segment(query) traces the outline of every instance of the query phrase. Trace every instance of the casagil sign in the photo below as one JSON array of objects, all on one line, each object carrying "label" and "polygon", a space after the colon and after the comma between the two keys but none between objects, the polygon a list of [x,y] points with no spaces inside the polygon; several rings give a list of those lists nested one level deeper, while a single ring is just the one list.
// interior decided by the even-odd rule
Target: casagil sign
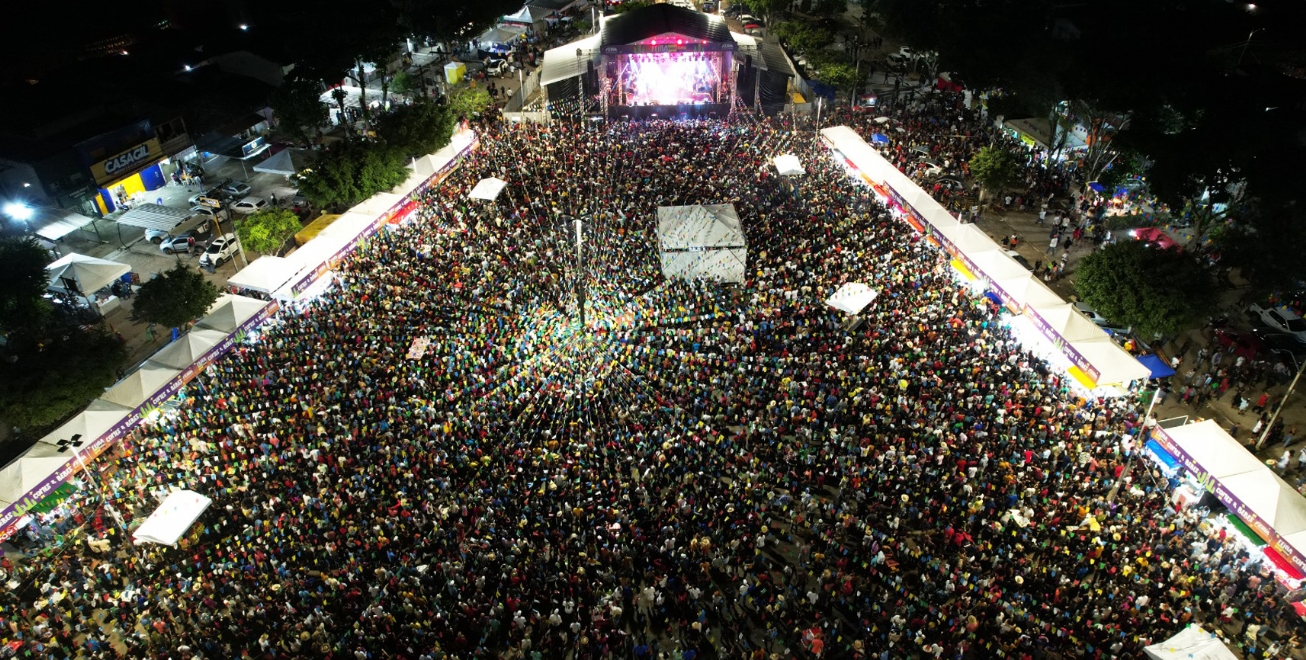
[{"label": "casagil sign", "polygon": [[129,173],[156,158],[160,155],[161,149],[158,139],[152,139],[93,165],[91,169],[97,183],[102,185],[115,180],[124,174]]}]

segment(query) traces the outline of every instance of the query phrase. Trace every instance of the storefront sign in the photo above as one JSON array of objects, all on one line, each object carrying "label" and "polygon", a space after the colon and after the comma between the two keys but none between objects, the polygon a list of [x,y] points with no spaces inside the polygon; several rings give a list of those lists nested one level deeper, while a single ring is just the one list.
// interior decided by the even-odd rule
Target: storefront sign
[{"label": "storefront sign", "polygon": [[162,156],[162,149],[156,137],[91,166],[91,171],[96,183],[102,187],[116,181],[158,159]]},{"label": "storefront sign", "polygon": [[34,507],[84,466],[94,460],[118,440],[132,431],[147,414],[175,395],[182,387],[228,351],[247,334],[268,319],[280,308],[275,300],[244,322],[221,342],[201,356],[196,362],[170,381],[146,401],[109,429],[91,441],[66,464],[9,507],[0,512],[0,541],[8,539],[15,533],[18,521]]}]

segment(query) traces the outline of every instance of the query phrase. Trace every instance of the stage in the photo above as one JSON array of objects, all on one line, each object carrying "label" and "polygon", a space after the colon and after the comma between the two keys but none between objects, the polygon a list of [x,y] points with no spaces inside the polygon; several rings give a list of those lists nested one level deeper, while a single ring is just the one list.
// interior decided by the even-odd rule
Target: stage
[{"label": "stage", "polygon": [[697,104],[679,104],[627,106],[609,106],[608,117],[611,120],[643,120],[656,118],[661,119],[723,119],[730,113],[730,103],[699,103]]}]

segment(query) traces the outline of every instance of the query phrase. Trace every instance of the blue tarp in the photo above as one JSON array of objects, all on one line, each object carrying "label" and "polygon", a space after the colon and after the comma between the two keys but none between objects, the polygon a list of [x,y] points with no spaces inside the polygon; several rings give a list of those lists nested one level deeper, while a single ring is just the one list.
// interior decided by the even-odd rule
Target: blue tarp
[{"label": "blue tarp", "polygon": [[886,144],[890,142],[889,138],[883,134],[879,133],[876,133],[871,135],[871,142],[874,144]]},{"label": "blue tarp", "polygon": [[1138,361],[1150,370],[1150,374],[1149,378],[1163,378],[1171,376],[1177,372],[1163,360],[1155,355],[1142,355],[1137,357]]},{"label": "blue tarp", "polygon": [[1171,470],[1177,469],[1180,465],[1179,461],[1175,457],[1170,454],[1154,440],[1148,440],[1145,444],[1145,448],[1151,452],[1157,459],[1160,462]]}]

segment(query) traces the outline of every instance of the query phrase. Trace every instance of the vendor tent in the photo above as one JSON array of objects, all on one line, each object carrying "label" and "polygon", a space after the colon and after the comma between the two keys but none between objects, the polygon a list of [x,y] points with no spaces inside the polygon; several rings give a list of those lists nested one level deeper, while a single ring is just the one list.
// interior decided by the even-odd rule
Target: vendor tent
[{"label": "vendor tent", "polygon": [[746,242],[738,216],[732,204],[662,207],[658,208],[658,233],[661,252],[662,272],[665,277],[687,279],[706,278],[738,283],[744,281],[746,261]]},{"label": "vendor tent", "polygon": [[109,285],[131,271],[131,267],[125,264],[96,258],[75,253],[71,253],[46,266],[49,283],[49,289],[81,295],[89,295]]},{"label": "vendor tent", "polygon": [[1098,373],[1095,384],[1103,385],[1126,384],[1136,380],[1149,378],[1150,371],[1103,333],[1101,339],[1096,339],[1071,342],[1072,348],[1087,360]]},{"label": "vendor tent", "polygon": [[142,204],[132,208],[122,215],[118,217],[116,221],[121,224],[163,231],[169,231],[190,217],[192,213],[187,209],[160,206],[156,204]]},{"label": "vendor tent", "polygon": [[480,180],[469,193],[469,198],[477,200],[495,200],[508,183],[500,178],[491,177]]},{"label": "vendor tent", "polygon": [[1176,372],[1162,359],[1158,355],[1139,355],[1137,360],[1147,368],[1150,373],[1149,377],[1153,379],[1173,376]]},{"label": "vendor tent", "polygon": [[358,214],[366,216],[373,220],[386,213],[403,199],[402,195],[389,192],[378,192],[363,202],[348,210],[346,214]]},{"label": "vendor tent", "polygon": [[180,370],[160,364],[153,364],[148,361],[108,389],[101,398],[106,401],[119,404],[128,408],[135,409],[147,401],[181,372]]},{"label": "vendor tent", "polygon": [[211,504],[211,499],[193,491],[185,490],[177,490],[170,493],[153,513],[133,532],[133,537],[137,543],[150,542],[174,547],[178,541]]},{"label": "vendor tent", "polygon": [[514,30],[508,29],[504,26],[496,26],[488,29],[477,37],[476,41],[483,48],[499,48],[504,47],[511,43],[520,36],[520,32]]},{"label": "vendor tent", "polygon": [[1222,640],[1213,634],[1206,631],[1197,624],[1191,624],[1174,636],[1160,643],[1145,647],[1146,657],[1152,660],[1237,660],[1237,656],[1230,651]]},{"label": "vendor tent", "polygon": [[774,157],[773,162],[780,176],[797,176],[805,174],[805,170],[797,156],[786,154]]},{"label": "vendor tent", "polygon": [[1266,466],[1226,432],[1213,419],[1166,429],[1165,434],[1181,454],[1186,454],[1199,468],[1220,481],[1238,474],[1254,472],[1260,475]]},{"label": "vendor tent", "polygon": [[299,270],[285,258],[274,256],[262,256],[229,278],[227,284],[231,287],[270,294],[288,282]]},{"label": "vendor tent", "polygon": [[1029,271],[1005,254],[995,250],[976,254],[972,258],[973,263],[978,267],[985,278],[991,281],[1006,279],[1025,277],[1029,276]]},{"label": "vendor tent", "polygon": [[878,294],[864,283],[854,283],[843,284],[832,296],[825,301],[828,306],[851,315],[858,314],[875,299]]},{"label": "vendor tent", "polygon": [[1035,308],[1034,313],[1041,319],[1065,341],[1069,342],[1098,340],[1107,338],[1105,331],[1080,313],[1070,303],[1062,303],[1050,306]]},{"label": "vendor tent", "polygon": [[311,162],[311,152],[307,150],[287,148],[283,149],[252,168],[255,172],[277,174],[288,177],[294,175],[307,168]]},{"label": "vendor tent", "polygon": [[81,214],[63,209],[47,208],[37,208],[31,221],[31,225],[36,227],[35,233],[45,239],[56,241],[77,230],[92,224],[94,219]]},{"label": "vendor tent", "polygon": [[259,300],[242,296],[228,294],[222,296],[211,306],[207,315],[196,326],[229,334],[235,332],[239,326],[264,309],[269,303]]},{"label": "vendor tent", "polygon": [[37,443],[9,464],[0,469],[0,508],[6,508],[26,497],[28,493],[39,486],[69,462],[75,460],[75,454],[70,451],[62,451],[49,444]]},{"label": "vendor tent", "polygon": [[1221,484],[1248,509],[1267,523],[1280,535],[1286,536],[1306,531],[1306,499],[1266,466],[1262,465],[1260,470],[1247,472],[1221,479]]},{"label": "vendor tent", "polygon": [[227,334],[218,331],[199,328],[195,328],[188,332],[158,351],[147,360],[146,365],[157,366],[180,370],[184,370],[190,367],[212,349],[226,339]]},{"label": "vendor tent", "polygon": [[84,410],[52,432],[41,438],[40,442],[57,446],[61,440],[67,442],[79,440],[86,442],[99,437],[127,417],[132,409],[122,405],[96,398]]}]

